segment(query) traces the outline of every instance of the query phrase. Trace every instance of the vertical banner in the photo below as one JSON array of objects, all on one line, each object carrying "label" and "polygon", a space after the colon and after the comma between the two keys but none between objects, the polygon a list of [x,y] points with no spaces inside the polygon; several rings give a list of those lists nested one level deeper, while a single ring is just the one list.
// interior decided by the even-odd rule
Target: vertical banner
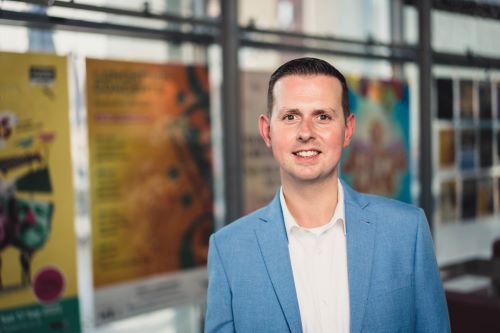
[{"label": "vertical banner", "polygon": [[267,205],[272,199],[280,185],[280,178],[278,165],[274,159],[270,150],[266,147],[264,142],[259,133],[258,124],[259,115],[267,113],[267,96],[268,82],[270,74],[263,72],[242,72],[241,77],[242,115],[243,143],[244,189],[244,211],[247,213]]},{"label": "vertical banner", "polygon": [[377,194],[407,202],[411,202],[410,173],[410,161],[409,104],[409,90],[407,85],[400,82],[349,78],[351,111],[356,115],[356,129],[354,137],[347,152],[343,157],[342,178],[352,185],[354,189],[362,192]]},{"label": "vertical banner", "polygon": [[77,295],[76,240],[74,226],[74,201],[70,147],[69,110],[67,79],[67,58],[44,54],[24,54],[0,53],[0,252],[0,332],[80,332],[79,308]]},{"label": "vertical banner", "polygon": [[205,267],[208,250],[208,238],[213,229],[212,163],[210,132],[208,76],[207,67],[194,66],[153,64],[87,59],[87,100],[89,135],[92,236],[93,242],[93,275],[95,291],[95,320],[98,325],[107,322],[154,309],[202,301],[205,297],[207,280]]}]

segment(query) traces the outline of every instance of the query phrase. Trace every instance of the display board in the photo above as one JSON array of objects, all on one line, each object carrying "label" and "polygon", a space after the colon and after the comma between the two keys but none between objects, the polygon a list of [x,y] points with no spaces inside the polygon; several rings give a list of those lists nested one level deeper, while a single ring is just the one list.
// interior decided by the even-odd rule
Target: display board
[{"label": "display board", "polygon": [[439,224],[448,224],[473,223],[484,217],[492,217],[500,213],[500,115],[498,99],[500,88],[500,83],[464,78],[443,78],[435,79],[437,102],[436,120],[434,126],[438,140],[435,168],[438,182],[437,208],[436,213]]},{"label": "display board", "polygon": [[209,107],[208,71],[204,66],[169,65],[88,59],[86,60],[92,230],[93,248],[93,281],[95,289],[95,319],[98,324],[163,307],[200,302],[206,293],[206,262],[208,250],[208,238],[213,230],[212,160]]},{"label": "display board", "polygon": [[410,203],[412,200],[411,195],[410,150],[409,101],[409,90],[407,85],[401,82],[349,77],[348,82],[350,88],[349,99],[351,110],[356,116],[356,126],[355,133],[350,145],[343,155],[341,178],[347,181],[355,190],[365,193],[377,194]]},{"label": "display board", "polygon": [[76,240],[74,225],[74,199],[70,146],[70,131],[67,68],[67,58],[46,54],[26,54],[0,53],[0,252],[0,332],[80,332],[79,305],[77,294]]}]

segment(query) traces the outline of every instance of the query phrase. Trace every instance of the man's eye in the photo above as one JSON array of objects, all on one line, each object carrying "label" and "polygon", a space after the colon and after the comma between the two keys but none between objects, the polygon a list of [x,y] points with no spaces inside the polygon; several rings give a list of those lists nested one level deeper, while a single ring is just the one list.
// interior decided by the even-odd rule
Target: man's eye
[{"label": "man's eye", "polygon": [[319,114],[319,119],[322,120],[327,120],[331,119],[330,116],[329,116],[325,114],[321,114],[320,116]]},{"label": "man's eye", "polygon": [[288,120],[293,120],[295,119],[295,115],[291,114],[287,114],[289,115],[285,115],[285,119]]}]

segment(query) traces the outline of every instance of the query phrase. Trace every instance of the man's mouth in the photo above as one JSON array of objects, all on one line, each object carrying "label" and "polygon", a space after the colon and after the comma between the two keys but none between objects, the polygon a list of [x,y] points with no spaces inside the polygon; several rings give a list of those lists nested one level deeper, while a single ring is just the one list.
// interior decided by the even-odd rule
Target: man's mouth
[{"label": "man's mouth", "polygon": [[319,151],[315,150],[300,150],[302,151],[293,152],[294,155],[301,157],[305,157],[305,158],[309,157],[313,157],[319,155],[320,153]]}]

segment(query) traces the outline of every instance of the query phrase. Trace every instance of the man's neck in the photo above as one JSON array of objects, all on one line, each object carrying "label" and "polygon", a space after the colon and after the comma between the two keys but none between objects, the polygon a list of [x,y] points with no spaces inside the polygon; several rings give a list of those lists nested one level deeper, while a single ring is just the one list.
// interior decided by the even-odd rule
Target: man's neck
[{"label": "man's neck", "polygon": [[330,180],[316,183],[301,184],[294,182],[282,182],[283,192],[288,209],[298,224],[303,227],[308,228],[318,227],[328,223],[334,214],[338,200],[338,178],[336,177]]}]

